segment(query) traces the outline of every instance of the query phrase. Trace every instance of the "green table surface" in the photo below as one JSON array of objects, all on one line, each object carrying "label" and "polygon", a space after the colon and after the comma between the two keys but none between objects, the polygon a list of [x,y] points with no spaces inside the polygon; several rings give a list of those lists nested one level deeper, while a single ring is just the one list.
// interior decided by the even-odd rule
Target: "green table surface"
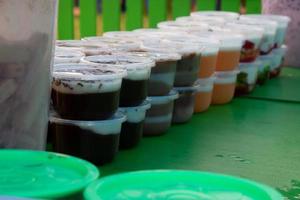
[{"label": "green table surface", "polygon": [[277,78],[269,80],[266,85],[260,86],[258,86],[252,94],[248,95],[249,98],[256,98],[273,100],[284,101],[300,102],[300,70],[295,68],[284,68],[280,77],[281,78]]},{"label": "green table surface", "polygon": [[[212,106],[207,112],[195,115],[188,124],[174,125],[165,135],[157,137],[144,138],[138,147],[133,149],[119,152],[114,162],[101,167],[100,168],[102,176],[105,176],[117,173],[137,170],[156,169],[180,169],[209,171],[228,174],[243,177],[264,183],[274,187],[281,191],[289,199],[300,199],[300,103],[289,101],[274,101],[271,99],[237,98],[229,104],[220,106]],[[300,70],[295,72],[295,69],[286,69],[280,79],[274,81],[282,83],[284,85],[290,85],[289,81],[300,82]],[[288,73],[298,74],[298,78],[285,80],[285,77],[290,77]],[[265,86],[270,94],[276,94],[270,91],[275,87],[271,84]],[[297,87],[293,85],[291,93],[297,93],[300,83]],[[300,101],[300,91],[298,95]]]}]

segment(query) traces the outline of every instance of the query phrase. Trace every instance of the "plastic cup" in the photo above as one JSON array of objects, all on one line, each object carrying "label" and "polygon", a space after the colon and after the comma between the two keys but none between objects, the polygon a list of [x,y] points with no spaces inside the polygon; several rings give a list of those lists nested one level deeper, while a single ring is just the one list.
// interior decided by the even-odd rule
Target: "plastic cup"
[{"label": "plastic cup", "polygon": [[234,23],[230,22],[232,23],[225,23],[227,24],[223,27],[226,27],[226,29],[234,30],[234,32],[238,33],[243,35],[244,37],[243,45],[241,51],[240,62],[253,62],[258,56],[260,52],[259,48],[261,43],[264,32],[264,29],[262,28],[239,24]]},{"label": "plastic cup", "polygon": [[176,53],[168,52],[149,51],[145,49],[141,48],[137,49],[128,51],[128,54],[140,57],[148,57],[154,60],[155,61],[155,65],[151,70],[150,78],[148,84],[148,96],[163,96],[169,94],[169,93],[173,88],[174,83],[177,64],[177,61],[181,59],[180,55]]},{"label": "plastic cup", "polygon": [[241,34],[237,34],[233,32],[226,30],[218,29],[220,30],[215,30],[204,32],[196,32],[192,33],[195,34],[199,37],[204,37],[212,39],[216,39],[220,41],[219,53],[218,54],[216,66],[216,71],[231,71],[237,68],[239,64],[240,56],[244,38]]},{"label": "plastic cup", "polygon": [[154,41],[152,40],[150,41],[144,41],[143,48],[150,51],[157,51],[157,50],[165,52],[174,52],[179,54],[183,57],[177,62],[177,70],[176,70],[174,86],[178,87],[185,86],[192,86],[197,79],[199,71],[200,60],[201,54],[203,47],[199,46],[198,44],[194,44],[190,42],[174,41],[175,40],[170,41],[164,40],[158,40]]},{"label": "plastic cup", "polygon": [[117,110],[119,106],[119,102],[120,90],[122,82],[122,78],[127,75],[125,70],[117,69],[110,66],[103,66],[85,63],[79,63],[75,64],[70,64],[56,65],[54,68],[52,86],[52,98],[53,106],[60,116],[66,119],[83,120],[97,120],[111,118]]},{"label": "plastic cup", "polygon": [[178,92],[179,96],[179,98],[175,100],[173,112],[172,123],[185,123],[189,121],[192,117],[194,112],[195,102],[195,97],[200,88],[200,83],[199,85],[197,81],[194,85],[195,86],[185,87],[175,87],[174,90]]},{"label": "plastic cup", "polygon": [[238,71],[228,71],[226,72],[216,72],[215,75],[216,78],[214,84],[212,100],[212,104],[218,105],[219,104],[224,104],[228,103],[233,99],[234,95],[237,77]]},{"label": "plastic cup", "polygon": [[287,49],[287,47],[283,45],[279,48],[274,49],[271,53],[271,55],[273,55],[272,63],[271,67],[270,78],[274,78],[279,76],[281,72],[282,66],[284,62],[284,57],[286,53]]},{"label": "plastic cup", "polygon": [[268,81],[270,77],[270,73],[271,69],[273,56],[271,55],[262,55],[257,58],[257,61],[260,61],[260,64],[258,69],[258,73],[257,84],[259,85],[263,85]]},{"label": "plastic cup", "polygon": [[120,108],[120,111],[124,113],[127,117],[127,121],[123,123],[121,131],[119,148],[122,149],[129,149],[134,147],[138,145],[143,135],[143,130],[144,122],[147,110],[150,109],[151,105],[149,102],[150,101],[146,101],[139,106],[133,107]]},{"label": "plastic cup", "polygon": [[209,17],[214,18],[214,17],[218,18],[222,18],[226,20],[226,21],[229,20],[235,20],[239,18],[240,14],[234,12],[218,11],[200,11],[196,12],[192,12],[191,15],[191,16],[195,18],[205,16],[205,17]]},{"label": "plastic cup", "polygon": [[275,47],[279,47],[284,44],[284,42],[288,26],[290,21],[291,21],[290,17],[281,15],[275,15],[267,14],[261,15],[253,14],[249,14],[245,16],[261,19],[264,19],[276,21],[278,24],[278,25],[275,38]]},{"label": "plastic cup", "polygon": [[247,94],[253,91],[255,87],[258,75],[258,70],[261,64],[261,62],[259,61],[253,61],[255,62],[247,63],[240,63],[239,68],[239,72],[237,76],[237,81],[236,85],[235,94],[237,96]]},{"label": "plastic cup", "polygon": [[278,23],[274,21],[271,20],[259,19],[252,18],[246,15],[241,15],[239,20],[235,21],[235,23],[250,25],[254,27],[257,27],[264,28],[264,33],[260,47],[260,54],[263,55],[267,54],[271,52],[275,45],[275,37],[278,25]]},{"label": "plastic cup", "polygon": [[42,1],[38,0],[8,0],[0,2],[0,22],[1,26],[0,31],[0,64],[1,68],[0,83],[0,108],[1,112],[0,121],[0,148],[15,148],[40,150],[45,149],[48,117],[49,102],[51,83],[50,83],[53,60],[54,46],[55,27],[57,4],[57,0],[46,0]]},{"label": "plastic cup", "polygon": [[175,170],[153,170],[151,171],[143,171],[119,174],[107,177],[99,180],[93,183],[85,190],[84,195],[85,200],[95,200],[126,199],[136,200],[165,199],[180,200],[186,199],[216,200],[223,200],[227,199],[234,200],[249,199],[280,200],[284,199],[282,195],[274,189],[264,185],[248,180],[231,176],[206,172]]},{"label": "plastic cup", "polygon": [[144,127],[143,132],[144,130],[144,136],[156,136],[164,134],[170,127],[171,125],[174,102],[178,97],[178,93],[176,91],[172,90],[168,95],[164,96],[155,96],[149,97],[149,100],[151,104],[151,108],[147,111],[145,121]]},{"label": "plastic cup", "polygon": [[119,146],[119,141],[122,123],[126,121],[126,116],[122,113],[117,113],[112,117],[108,119],[104,120],[83,121],[81,120],[72,120],[64,119],[57,115],[54,112],[50,118],[51,129],[54,140],[53,145],[56,152],[62,153],[78,157],[89,161],[97,165],[102,165],[111,162],[117,154]]},{"label": "plastic cup", "polygon": [[197,83],[200,86],[198,91],[196,94],[195,106],[194,111],[196,113],[204,112],[205,111],[210,107],[212,99],[213,90],[215,78],[214,76],[213,76],[209,78],[199,79],[198,78]]},{"label": "plastic cup", "polygon": [[121,39],[128,38],[136,38],[136,40],[138,35],[139,37],[139,34],[134,33],[136,32],[130,31],[109,31],[111,32],[107,32],[103,33],[103,37],[110,38],[120,38],[118,39],[123,38]]},{"label": "plastic cup", "polygon": [[89,56],[84,58],[84,62],[85,61],[91,62],[99,64],[107,64],[113,67],[123,68],[127,70],[127,75],[124,79],[122,83],[120,98],[120,107],[126,107],[137,106],[141,104],[147,98],[148,94],[148,84],[150,77],[151,72],[151,68],[155,66],[155,62],[152,59],[143,57],[134,56],[118,54],[119,55],[111,55]]},{"label": "plastic cup", "polygon": [[1,150],[0,155],[1,159],[0,163],[1,167],[0,172],[2,177],[0,181],[0,192],[2,195],[41,199],[78,199],[82,198],[82,193],[87,185],[98,178],[99,172],[95,166],[83,160],[70,156],[48,152],[19,150]]}]

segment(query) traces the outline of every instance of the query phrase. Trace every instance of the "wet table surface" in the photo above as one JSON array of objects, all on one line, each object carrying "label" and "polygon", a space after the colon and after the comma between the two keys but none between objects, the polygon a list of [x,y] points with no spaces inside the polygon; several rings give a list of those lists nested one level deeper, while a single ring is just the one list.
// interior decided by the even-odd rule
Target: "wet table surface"
[{"label": "wet table surface", "polygon": [[[247,98],[246,97],[234,99],[231,104],[220,106],[213,106],[207,112],[195,115],[189,123],[181,125],[174,125],[165,135],[158,137],[144,138],[137,148],[120,152],[113,163],[100,167],[102,176],[123,172],[138,170],[155,169],[180,169],[210,171],[238,176],[250,179],[264,183],[274,187],[281,191],[289,199],[300,199],[300,98],[298,102],[291,94],[296,94],[300,97],[300,70],[292,69],[286,69],[280,78],[273,82],[282,82],[282,78],[287,79],[280,84],[287,85],[291,81],[298,85],[291,87],[292,91],[283,99],[275,95],[281,95],[278,93],[268,91],[275,89],[273,84],[269,84],[263,89],[274,95],[274,99],[270,98],[255,97]],[[292,100],[288,99],[290,96]]]}]

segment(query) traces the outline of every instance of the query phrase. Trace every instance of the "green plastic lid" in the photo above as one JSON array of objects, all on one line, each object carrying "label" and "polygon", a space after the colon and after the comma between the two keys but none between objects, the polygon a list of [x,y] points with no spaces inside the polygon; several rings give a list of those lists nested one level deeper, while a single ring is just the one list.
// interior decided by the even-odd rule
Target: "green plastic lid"
[{"label": "green plastic lid", "polygon": [[113,199],[120,200],[145,200],[149,199],[154,200],[283,200],[283,197],[279,193],[267,186],[247,180],[230,176],[204,172],[188,171],[159,170],[155,171],[144,171],[128,173],[107,177],[93,183],[85,190],[84,196],[86,200],[109,200]]},{"label": "green plastic lid", "polygon": [[81,191],[90,183],[98,178],[99,172],[97,168],[91,164],[83,160],[74,157],[58,154],[48,152],[21,150],[0,150],[0,195],[38,198],[55,198],[64,197]]}]

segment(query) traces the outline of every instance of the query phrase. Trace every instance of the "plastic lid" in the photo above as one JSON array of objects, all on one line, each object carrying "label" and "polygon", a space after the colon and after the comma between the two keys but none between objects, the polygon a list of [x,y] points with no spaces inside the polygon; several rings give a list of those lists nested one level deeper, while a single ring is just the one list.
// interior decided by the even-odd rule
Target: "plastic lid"
[{"label": "plastic lid", "polygon": [[255,14],[249,14],[245,15],[245,16],[257,18],[264,19],[273,20],[277,22],[278,22],[279,26],[282,27],[287,27],[289,23],[291,20],[291,18],[287,16],[280,15],[264,14],[259,14],[261,15]]},{"label": "plastic lid", "polygon": [[53,76],[54,78],[55,79],[71,81],[88,81],[86,82],[101,80],[105,80],[120,79],[126,76],[126,70],[118,68],[114,68],[110,66],[106,65],[101,65],[85,63],[66,63],[62,64],[59,64],[54,66]]},{"label": "plastic lid", "polygon": [[140,47],[141,43],[141,41],[137,41],[136,38],[121,38],[105,37],[101,37],[97,36],[99,37],[90,37],[84,38],[84,40],[89,41],[97,42],[101,42],[110,46],[115,47],[121,49],[123,48],[121,47],[128,48],[136,48]]},{"label": "plastic lid", "polygon": [[209,92],[213,90],[214,82],[216,78],[214,77],[216,76],[210,76],[212,77],[199,79],[195,82],[198,84],[199,84],[199,90],[197,91],[202,92]]},{"label": "plastic lid", "polygon": [[232,30],[234,30],[234,32],[242,34],[245,38],[247,40],[261,40],[263,36],[264,32],[264,29],[261,27],[254,27],[250,25],[240,24],[232,22],[229,22],[224,25],[225,28]]},{"label": "plastic lid", "polygon": [[203,50],[203,46],[198,45],[200,44],[196,44],[189,42],[179,42],[169,41],[160,39],[158,40],[154,40],[144,41],[142,46],[145,50],[152,51],[172,52],[174,52],[179,54],[182,56],[186,56],[197,53],[198,54],[200,54]]},{"label": "plastic lid", "polygon": [[104,37],[115,38],[123,38],[121,39],[128,38],[135,38],[140,34],[135,33],[137,32],[127,31],[110,31],[112,32],[107,32],[103,34]]},{"label": "plastic lid", "polygon": [[0,183],[0,193],[3,195],[28,197],[37,198],[45,198],[50,199],[62,197],[76,193],[81,190],[82,190],[91,182],[97,179],[99,175],[98,169],[93,165],[83,160],[74,157],[58,154],[47,152],[23,150],[0,150],[0,172],[1,176]]},{"label": "plastic lid", "polygon": [[196,12],[192,12],[191,15],[193,17],[201,16],[218,17],[224,18],[225,20],[227,19],[231,20],[229,19],[236,19],[241,15],[239,14],[234,12],[218,11],[200,11]]},{"label": "plastic lid", "polygon": [[176,18],[176,21],[179,22],[186,22],[190,23],[188,22],[199,23],[205,23],[209,25],[213,24],[218,25],[222,25],[226,22],[223,18],[219,17],[213,17],[213,18],[208,16],[200,15],[198,16],[185,16]]},{"label": "plastic lid", "polygon": [[174,30],[195,30],[193,29],[200,30],[208,30],[209,28],[209,26],[207,24],[203,23],[199,23],[191,21],[190,22],[186,22],[170,21],[164,21],[166,22],[162,22],[158,23],[157,27],[161,29]]},{"label": "plastic lid", "polygon": [[97,120],[89,121],[75,120],[63,119],[59,117],[57,113],[53,112],[52,111],[49,121],[52,123],[66,125],[72,125],[80,127],[82,129],[89,130],[102,135],[111,134],[119,134],[122,123],[126,121],[126,117],[123,112],[118,112],[112,117],[108,119],[104,120]]},{"label": "plastic lid", "polygon": [[215,83],[220,84],[224,84],[235,83],[236,81],[237,75],[239,72],[239,70],[235,70],[233,71],[221,71],[215,72],[214,76],[215,76],[216,80],[215,78]]},{"label": "plastic lid", "polygon": [[147,110],[151,108],[151,106],[150,101],[146,100],[141,104],[142,105],[131,107],[123,107],[119,108],[120,111],[124,113],[127,117],[127,121],[131,123],[137,123],[145,119],[145,115]]},{"label": "plastic lid", "polygon": [[276,36],[275,35],[277,30],[278,24],[277,22],[271,20],[263,19],[259,19],[252,17],[244,15],[241,15],[239,20],[233,21],[236,23],[251,25],[253,25],[257,27],[261,27],[264,28],[264,34],[268,34]]},{"label": "plastic lid", "polygon": [[79,40],[57,40],[56,42],[56,46],[61,47],[95,47],[93,48],[97,47],[106,46],[102,43],[97,43],[89,41]]},{"label": "plastic lid", "polygon": [[100,200],[121,199],[140,200],[155,199],[178,200],[260,200],[283,200],[283,197],[275,190],[267,186],[248,180],[230,176],[205,172],[173,170],[155,170],[151,171],[143,171],[120,174],[104,178],[92,184],[85,190],[84,194],[85,200]]},{"label": "plastic lid", "polygon": [[175,90],[171,90],[169,94],[164,96],[152,96],[148,97],[148,98],[152,105],[153,104],[159,104],[168,103],[168,102],[176,100],[179,96],[178,92]]},{"label": "plastic lid", "polygon": [[175,89],[179,94],[189,92],[198,92],[200,90],[200,86],[199,82],[196,81],[194,85],[190,86],[182,87],[174,87],[174,91]]},{"label": "plastic lid", "polygon": [[133,56],[128,55],[119,53],[121,54],[106,55],[92,56],[85,57],[84,60],[90,62],[101,64],[105,64],[115,66],[120,66],[125,68],[128,70],[144,69],[146,68],[153,67],[155,66],[155,62],[152,59],[148,58]]},{"label": "plastic lid", "polygon": [[[176,61],[177,61],[181,59],[181,55],[180,55],[177,53],[167,52],[151,51],[141,48],[138,49],[132,50],[128,50],[128,52],[123,52],[120,54],[126,54],[134,56],[147,57],[152,59],[156,62]],[[118,52],[114,52],[117,54],[118,54]]]}]

